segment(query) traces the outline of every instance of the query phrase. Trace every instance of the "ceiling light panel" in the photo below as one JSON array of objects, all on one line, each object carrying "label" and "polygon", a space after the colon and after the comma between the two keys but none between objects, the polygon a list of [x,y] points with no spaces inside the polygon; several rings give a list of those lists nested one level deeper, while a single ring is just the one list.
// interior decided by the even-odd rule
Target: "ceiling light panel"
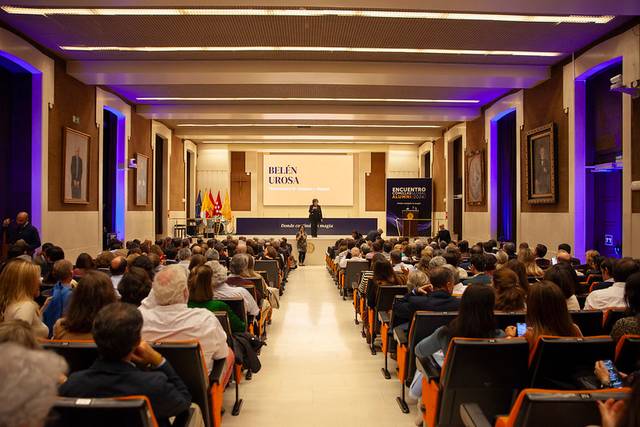
[{"label": "ceiling light panel", "polygon": [[424,99],[402,98],[341,98],[319,97],[137,97],[136,101],[190,101],[194,102],[209,101],[221,101],[225,102],[238,101],[295,101],[318,102],[381,102],[404,103],[442,103],[465,104],[477,104],[481,101],[473,99]]},{"label": "ceiling light panel", "polygon": [[490,21],[505,22],[542,23],[559,24],[563,23],[582,24],[606,24],[615,17],[610,15],[598,16],[566,15],[553,16],[547,15],[482,14],[478,13],[457,13],[435,12],[376,10],[322,9],[224,9],[202,8],[61,8],[46,8],[11,6],[1,6],[6,13],[20,15],[40,15],[45,16],[54,15],[99,16],[270,16],[315,17],[330,16],[399,19],[448,20]]},{"label": "ceiling light panel", "polygon": [[257,127],[275,127],[282,128],[291,127],[314,128],[336,127],[337,128],[416,128],[441,128],[437,125],[392,125],[370,124],[297,124],[293,123],[289,124],[285,123],[219,123],[211,124],[185,123],[183,124],[177,124],[177,127]]}]

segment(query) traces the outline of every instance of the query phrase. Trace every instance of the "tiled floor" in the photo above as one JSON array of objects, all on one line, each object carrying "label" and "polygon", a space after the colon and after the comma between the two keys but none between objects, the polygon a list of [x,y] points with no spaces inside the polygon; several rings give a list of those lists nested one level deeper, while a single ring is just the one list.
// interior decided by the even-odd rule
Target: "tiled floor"
[{"label": "tiled floor", "polygon": [[389,361],[393,379],[385,380],[379,371],[383,364],[382,353],[372,357],[365,342],[360,335],[360,326],[354,325],[352,304],[341,299],[325,268],[318,266],[305,266],[291,273],[286,293],[282,300],[281,309],[274,313],[273,323],[268,331],[268,344],[261,353],[262,370],[249,381],[241,382],[241,397],[245,400],[241,414],[236,417],[230,415],[234,390],[227,390],[225,397],[226,413],[222,420],[225,427],[244,426],[362,426],[411,427],[416,413],[415,405],[411,405],[411,414],[402,414],[395,400],[401,387],[394,373],[395,362]]}]

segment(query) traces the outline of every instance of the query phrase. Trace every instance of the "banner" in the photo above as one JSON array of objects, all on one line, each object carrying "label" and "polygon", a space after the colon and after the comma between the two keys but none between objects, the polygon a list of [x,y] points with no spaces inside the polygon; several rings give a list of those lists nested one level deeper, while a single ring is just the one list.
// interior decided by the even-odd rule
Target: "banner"
[{"label": "banner", "polygon": [[398,219],[407,218],[413,218],[427,221],[417,221],[413,224],[416,228],[413,234],[421,236],[431,236],[432,212],[432,182],[431,178],[388,178],[386,181],[386,190],[387,194],[386,207],[386,232],[387,236],[400,236],[400,230],[398,230]]},{"label": "banner", "polygon": [[[295,235],[298,231],[300,225],[304,225],[308,234],[310,233],[310,223],[308,218],[236,218],[236,234],[249,236],[256,235]],[[335,235],[346,236],[351,234],[354,229],[363,234],[365,234],[372,230],[378,229],[377,219],[373,218],[333,218],[329,219],[325,218],[318,228],[318,236]]]}]

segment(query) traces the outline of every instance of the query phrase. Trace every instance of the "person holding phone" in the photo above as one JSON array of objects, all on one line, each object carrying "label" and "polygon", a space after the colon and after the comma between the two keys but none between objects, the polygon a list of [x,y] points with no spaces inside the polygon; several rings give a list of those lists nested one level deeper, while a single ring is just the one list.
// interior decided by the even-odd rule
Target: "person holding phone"
[{"label": "person holding phone", "polygon": [[304,266],[308,244],[307,243],[307,236],[304,225],[300,225],[298,233],[296,234],[296,238],[297,248],[299,256],[298,261],[299,261],[299,265]]},{"label": "person holding phone", "polygon": [[309,219],[311,223],[311,233],[312,237],[317,237],[318,225],[322,222],[323,218],[322,211],[321,207],[317,198],[314,198],[311,205],[309,207]]}]

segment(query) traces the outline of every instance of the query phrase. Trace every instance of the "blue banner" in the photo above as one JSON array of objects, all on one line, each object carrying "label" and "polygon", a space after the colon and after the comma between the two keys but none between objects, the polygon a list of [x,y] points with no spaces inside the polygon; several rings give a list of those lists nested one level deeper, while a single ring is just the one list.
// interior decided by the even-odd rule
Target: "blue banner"
[{"label": "blue banner", "polygon": [[[239,235],[296,235],[301,224],[305,226],[307,233],[310,233],[310,223],[308,218],[236,218],[236,234]],[[373,218],[324,218],[322,223],[318,226],[318,235],[339,235],[343,236],[350,235],[355,229],[363,235],[378,227],[377,219]]]},{"label": "blue banner", "polygon": [[[387,195],[386,206],[386,234],[389,236],[399,236],[402,231],[405,236],[430,236],[432,223],[432,180],[429,178],[388,178],[386,182],[386,191]],[[405,230],[398,229],[398,224],[403,218],[422,220],[424,221],[405,222]],[[409,232],[410,226],[414,228]]]}]

